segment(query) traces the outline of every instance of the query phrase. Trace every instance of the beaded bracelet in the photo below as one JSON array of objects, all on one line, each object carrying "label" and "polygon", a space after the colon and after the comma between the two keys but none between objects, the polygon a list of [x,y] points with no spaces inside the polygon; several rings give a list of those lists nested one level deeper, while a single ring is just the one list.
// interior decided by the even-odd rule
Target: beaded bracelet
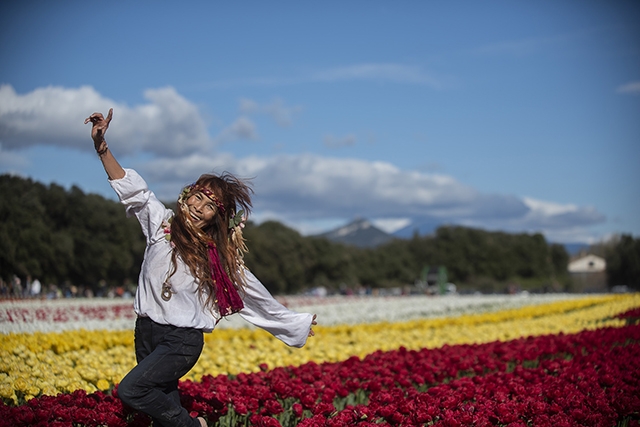
[{"label": "beaded bracelet", "polygon": [[96,151],[99,157],[105,154],[108,149],[108,145],[104,139],[101,143],[100,147],[102,147],[101,149],[97,150]]}]

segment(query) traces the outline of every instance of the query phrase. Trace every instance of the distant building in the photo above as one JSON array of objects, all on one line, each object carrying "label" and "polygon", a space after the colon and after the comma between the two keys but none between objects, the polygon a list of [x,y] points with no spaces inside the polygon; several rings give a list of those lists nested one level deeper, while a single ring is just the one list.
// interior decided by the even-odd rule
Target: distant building
[{"label": "distant building", "polygon": [[568,268],[569,273],[591,273],[604,272],[606,269],[606,262],[603,258],[593,255],[586,255],[573,261],[569,263]]},{"label": "distant building", "polygon": [[589,254],[573,260],[568,264],[568,271],[572,279],[573,287],[576,292],[607,292],[606,262],[603,258]]}]

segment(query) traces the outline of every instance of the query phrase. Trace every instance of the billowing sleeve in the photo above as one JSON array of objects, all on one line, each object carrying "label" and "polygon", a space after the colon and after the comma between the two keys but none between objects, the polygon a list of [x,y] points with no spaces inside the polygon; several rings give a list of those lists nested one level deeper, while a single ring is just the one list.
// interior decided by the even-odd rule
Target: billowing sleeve
[{"label": "billowing sleeve", "polygon": [[249,270],[245,270],[246,281],[245,294],[243,300],[245,306],[239,313],[242,318],[256,326],[267,331],[288,345],[294,347],[301,347],[305,345],[311,326],[312,314],[295,312],[288,309],[277,301],[273,297],[262,284]]},{"label": "billowing sleeve", "polygon": [[165,207],[156,197],[154,193],[148,189],[147,183],[135,170],[129,169],[125,169],[125,176],[120,179],[109,180],[110,184],[118,196],[121,202],[126,208],[126,216],[135,216],[139,221],[148,244],[153,243],[159,239],[164,237],[161,226],[164,221],[173,216],[173,212]]}]

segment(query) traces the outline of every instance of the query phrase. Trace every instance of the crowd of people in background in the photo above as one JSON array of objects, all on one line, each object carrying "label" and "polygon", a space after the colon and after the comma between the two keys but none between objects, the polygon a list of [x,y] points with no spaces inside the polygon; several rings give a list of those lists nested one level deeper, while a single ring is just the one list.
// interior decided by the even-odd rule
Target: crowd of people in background
[{"label": "crowd of people in background", "polygon": [[66,283],[59,285],[51,283],[47,285],[43,285],[38,278],[34,278],[27,276],[24,282],[20,277],[13,275],[11,279],[7,281],[0,277],[0,299],[26,299],[30,298],[37,299],[82,298],[104,297],[109,298],[132,298],[135,293],[135,285],[131,284],[125,284],[121,286],[111,286],[107,285],[106,281],[102,281],[94,287],[82,285],[78,286],[70,283]]}]

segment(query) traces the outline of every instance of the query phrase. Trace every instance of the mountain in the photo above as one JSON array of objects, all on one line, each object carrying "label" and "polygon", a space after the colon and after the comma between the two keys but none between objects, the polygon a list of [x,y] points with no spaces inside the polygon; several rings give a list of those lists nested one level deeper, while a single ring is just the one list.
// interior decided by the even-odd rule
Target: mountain
[{"label": "mountain", "polygon": [[325,238],[332,241],[363,248],[372,248],[388,242],[394,239],[393,236],[381,230],[365,219],[358,218],[348,224],[328,232],[317,235],[317,237]]},{"label": "mountain", "polygon": [[[433,235],[437,228],[443,225],[433,221],[428,221],[416,224],[412,224],[391,234],[385,232],[376,227],[366,219],[358,218],[344,226],[338,228],[315,236],[320,237],[336,242],[348,245],[364,248],[373,248],[386,243],[394,239],[411,239],[415,233],[422,237]],[[581,251],[589,248],[589,245],[576,243],[568,244],[558,243],[562,245],[570,256],[574,256]]]}]

